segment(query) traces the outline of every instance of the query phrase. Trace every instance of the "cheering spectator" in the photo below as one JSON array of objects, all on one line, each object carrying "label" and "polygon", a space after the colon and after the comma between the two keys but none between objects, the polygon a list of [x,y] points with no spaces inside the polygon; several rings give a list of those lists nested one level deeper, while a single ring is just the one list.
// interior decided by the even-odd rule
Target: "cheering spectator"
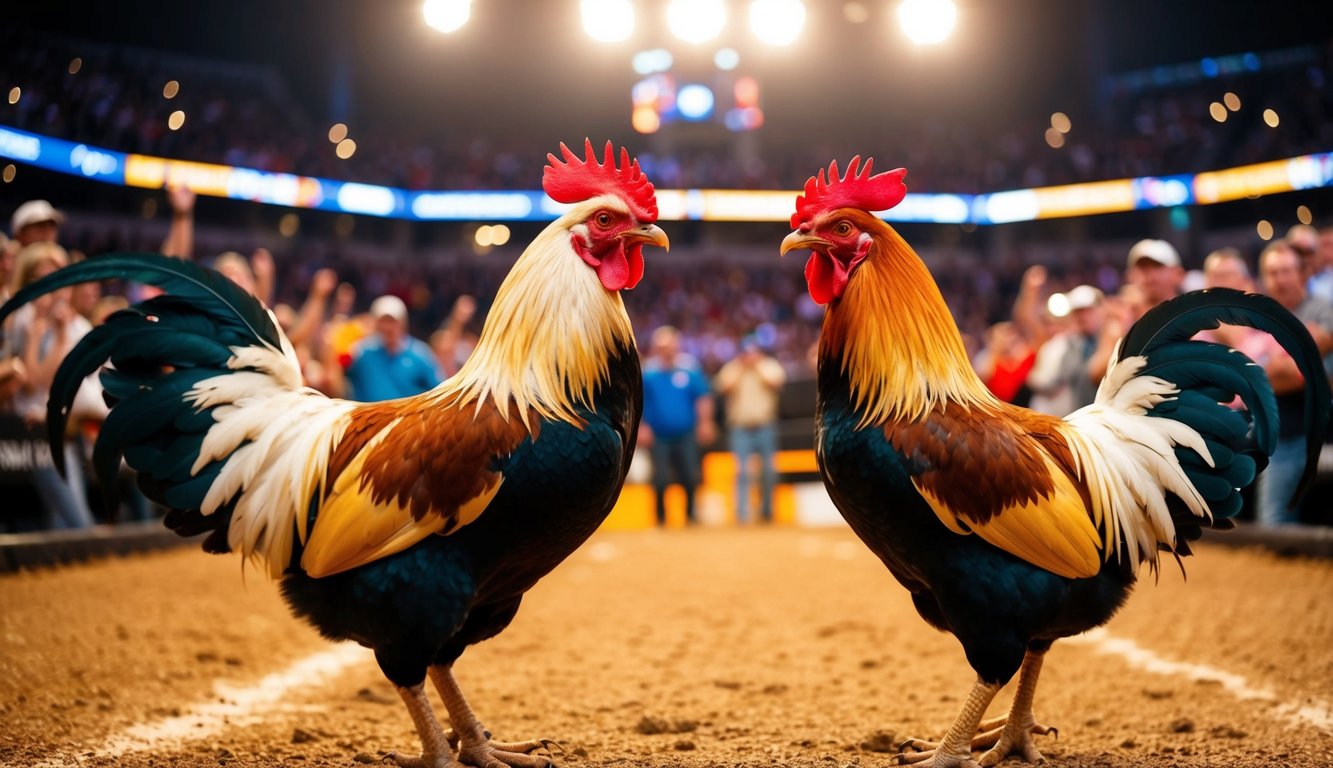
[{"label": "cheering spectator", "polygon": [[365,402],[389,400],[418,394],[434,387],[443,380],[434,354],[425,342],[408,335],[408,314],[406,304],[396,296],[386,295],[378,298],[371,305],[370,312],[375,324],[375,333],[359,342],[352,352],[352,359],[346,374],[350,397]]}]

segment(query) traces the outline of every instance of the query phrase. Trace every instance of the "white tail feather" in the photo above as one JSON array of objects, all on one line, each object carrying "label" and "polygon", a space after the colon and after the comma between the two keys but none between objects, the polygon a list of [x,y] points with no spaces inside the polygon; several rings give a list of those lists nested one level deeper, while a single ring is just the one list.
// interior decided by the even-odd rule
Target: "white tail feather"
[{"label": "white tail feather", "polygon": [[199,456],[191,470],[194,475],[214,461],[226,462],[206,494],[200,512],[209,516],[234,499],[227,543],[248,559],[264,560],[272,577],[279,577],[291,558],[294,529],[305,539],[309,502],[324,480],[331,452],[343,433],[356,403],[332,399],[303,386],[295,356],[284,335],[284,353],[263,346],[235,347],[227,365],[235,371],[202,380],[185,397],[199,410],[213,406],[215,423],[204,437]]},{"label": "white tail feather", "polygon": [[1106,553],[1120,553],[1122,547],[1132,563],[1157,562],[1158,545],[1176,546],[1176,531],[1167,506],[1166,493],[1172,493],[1181,498],[1192,513],[1201,518],[1211,517],[1206,503],[1188,477],[1173,451],[1177,445],[1193,449],[1212,467],[1213,459],[1202,436],[1188,425],[1170,418],[1151,417],[1146,414],[1160,403],[1174,398],[1179,391],[1171,382],[1155,377],[1137,375],[1147,362],[1145,357],[1132,357],[1117,361],[1118,348],[1093,404],[1068,415],[1063,433],[1071,447],[1079,473],[1086,479],[1092,501],[1094,522],[1103,528]]}]

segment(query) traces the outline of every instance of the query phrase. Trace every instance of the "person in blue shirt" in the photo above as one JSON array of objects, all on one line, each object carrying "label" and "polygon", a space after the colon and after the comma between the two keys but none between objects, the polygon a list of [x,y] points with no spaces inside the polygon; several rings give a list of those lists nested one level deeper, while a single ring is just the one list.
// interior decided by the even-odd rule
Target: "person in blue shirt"
[{"label": "person in blue shirt", "polygon": [[665,523],[664,495],[673,478],[685,490],[687,522],[696,523],[695,504],[696,490],[701,481],[700,446],[711,444],[717,436],[713,401],[708,383],[696,359],[680,351],[679,334],[673,327],[662,326],[653,333],[650,346],[650,356],[644,367],[644,409],[640,432],[640,444],[650,447],[652,463],[652,481],[655,494],[656,518],[659,526]]},{"label": "person in blue shirt", "polygon": [[407,307],[397,296],[385,295],[372,302],[370,313],[375,321],[376,333],[362,340],[352,349],[352,361],[345,372],[350,398],[364,402],[382,401],[415,395],[433,388],[443,380],[435,354],[426,343],[408,335]]}]

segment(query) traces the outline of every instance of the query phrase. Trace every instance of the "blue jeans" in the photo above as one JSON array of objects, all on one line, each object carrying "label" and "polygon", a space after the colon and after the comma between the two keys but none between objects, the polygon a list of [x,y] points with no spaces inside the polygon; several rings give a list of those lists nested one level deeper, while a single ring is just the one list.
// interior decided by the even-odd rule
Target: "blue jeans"
[{"label": "blue jeans", "polygon": [[1279,440],[1268,466],[1257,479],[1255,497],[1257,522],[1261,525],[1275,525],[1300,523],[1301,506],[1289,509],[1288,505],[1298,485],[1306,463],[1306,437],[1297,437]]},{"label": "blue jeans", "polygon": [[777,445],[777,432],[775,423],[754,427],[729,426],[729,444],[737,464],[736,489],[736,517],[738,522],[743,523],[749,519],[750,483],[749,456],[758,454],[760,466],[760,520],[771,523],[773,516],[773,494],[776,475],[774,461]]},{"label": "blue jeans", "polygon": [[701,480],[700,453],[694,432],[690,431],[682,435],[671,437],[655,436],[650,449],[652,461],[652,481],[656,498],[656,517],[659,525],[665,524],[665,493],[673,478],[683,487],[686,499],[686,516],[689,523],[695,523],[695,491]]},{"label": "blue jeans", "polygon": [[36,468],[31,474],[31,480],[41,499],[46,513],[47,527],[52,529],[85,528],[95,524],[87,502],[82,467],[82,459],[75,444],[67,441],[64,447],[64,457],[66,468],[66,476],[62,478],[56,468],[52,465]]}]

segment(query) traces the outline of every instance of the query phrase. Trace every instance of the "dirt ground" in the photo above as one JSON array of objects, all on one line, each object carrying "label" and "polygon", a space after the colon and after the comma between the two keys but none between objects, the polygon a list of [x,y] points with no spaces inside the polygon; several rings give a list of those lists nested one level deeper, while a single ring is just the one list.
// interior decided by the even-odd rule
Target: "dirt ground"
[{"label": "dirt ground", "polygon": [[[531,592],[509,631],[465,654],[456,671],[478,714],[499,739],[550,737],[564,746],[561,766],[820,766],[889,766],[895,742],[910,736],[936,737],[949,725],[973,679],[956,641],[927,627],[881,565],[846,530],[732,529],[601,533]],[[419,748],[406,712],[368,653],[358,648],[344,669],[284,692],[273,674],[334,647],[288,614],[273,586],[252,569],[243,580],[239,561],[187,549],[0,578],[0,765],[354,766],[376,762],[383,751]],[[1188,582],[1168,566],[1155,587],[1150,576],[1099,639],[1058,643],[1046,661],[1037,695],[1037,717],[1061,732],[1037,741],[1050,762],[1059,766],[1329,766],[1333,755],[1333,562],[1276,558],[1262,552],[1203,546],[1188,563]],[[167,721],[186,726],[151,743],[125,741],[128,730]],[[1008,705],[1008,688],[991,711]]]}]

